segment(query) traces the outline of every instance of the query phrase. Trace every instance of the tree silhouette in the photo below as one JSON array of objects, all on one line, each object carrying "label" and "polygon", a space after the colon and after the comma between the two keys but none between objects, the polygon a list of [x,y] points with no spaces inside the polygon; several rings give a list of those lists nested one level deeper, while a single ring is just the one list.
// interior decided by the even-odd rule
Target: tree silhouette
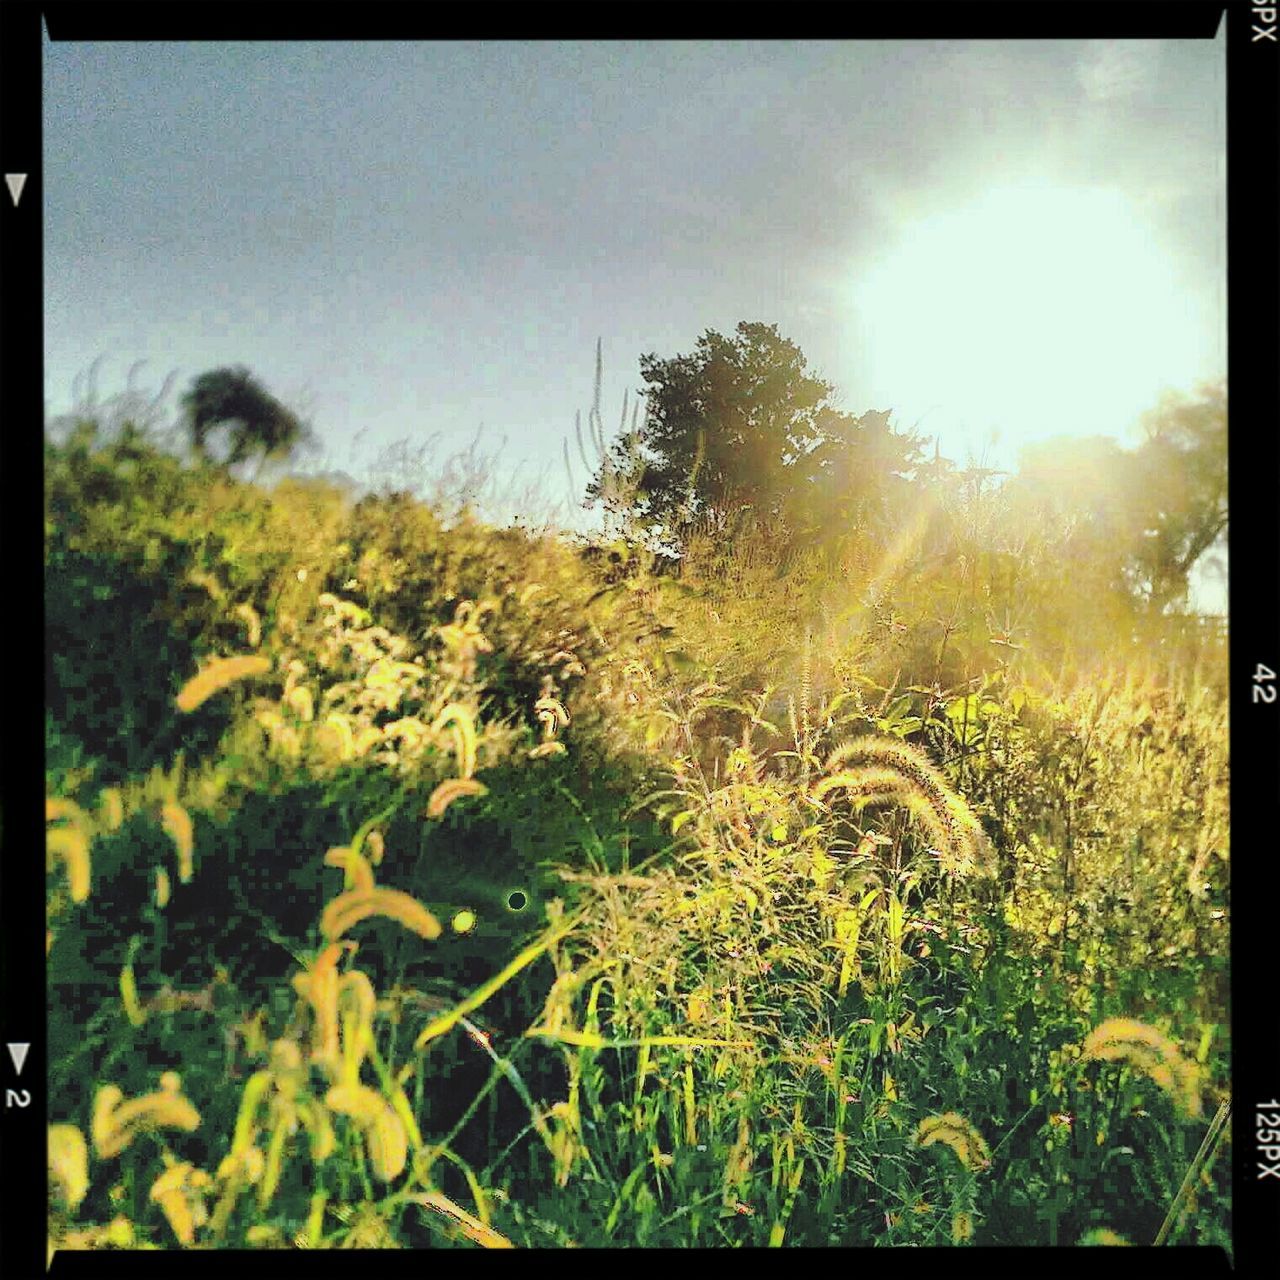
[{"label": "tree silhouette", "polygon": [[1225,381],[1201,387],[1196,397],[1167,396],[1143,418],[1147,438],[1134,450],[1124,450],[1116,441],[1103,437],[1054,439],[1026,449],[1008,495],[1026,523],[1043,527],[1055,517],[1066,518],[1070,530],[1062,549],[1079,581],[1092,581],[1098,590],[1122,592],[1150,613],[1161,614],[1186,602],[1191,572],[1204,555],[1223,546],[1227,525],[1227,410]]},{"label": "tree silhouette", "polygon": [[1143,418],[1146,438],[1132,459],[1136,489],[1144,496],[1142,541],[1135,555],[1135,576],[1150,606],[1158,612],[1186,597],[1191,571],[1206,553],[1224,544],[1228,521],[1227,492],[1227,401],[1225,380],[1199,387],[1196,397],[1168,396]]},{"label": "tree silhouette", "polygon": [[210,439],[216,432],[225,432],[228,439],[224,466],[231,467],[255,455],[259,456],[259,468],[268,459],[286,458],[313,438],[310,427],[266,390],[244,366],[218,368],[199,375],[181,399],[187,413],[193,449],[201,459],[208,460]]},{"label": "tree silhouette", "polygon": [[631,515],[679,543],[695,517],[719,517],[724,524],[733,513],[748,507],[758,520],[781,520],[794,530],[815,524],[815,506],[831,500],[841,514],[850,514],[846,500],[873,479],[908,466],[915,442],[889,429],[887,413],[856,419],[831,407],[832,385],[808,373],[805,355],[772,324],[741,322],[732,339],[710,330],[698,339],[695,353],[663,360],[651,354],[640,357],[648,412],[643,426],[617,440],[587,490],[588,502],[600,501],[612,515],[623,502]]}]

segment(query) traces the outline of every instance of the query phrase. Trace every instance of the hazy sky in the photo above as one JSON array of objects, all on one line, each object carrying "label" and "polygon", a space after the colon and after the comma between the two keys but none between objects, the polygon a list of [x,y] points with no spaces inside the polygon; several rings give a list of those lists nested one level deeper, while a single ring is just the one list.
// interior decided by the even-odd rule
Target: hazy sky
[{"label": "hazy sky", "polygon": [[389,442],[439,433],[448,447],[506,442],[511,472],[545,477],[554,498],[571,492],[559,455],[577,409],[589,407],[596,336],[604,339],[604,426],[616,428],[624,388],[639,388],[638,356],[686,353],[708,327],[729,334],[740,319],[777,323],[852,412],[890,408],[960,461],[1000,433],[993,459],[1008,462],[1020,442],[1066,431],[1124,437],[1161,391],[1225,373],[1225,43],[1218,41],[805,42],[45,44],[46,401],[53,414],[70,406],[73,379],[101,355],[100,392],[121,390],[130,365],[144,359],[143,386],[243,362],[283,399],[305,403],[336,467],[358,472]]}]

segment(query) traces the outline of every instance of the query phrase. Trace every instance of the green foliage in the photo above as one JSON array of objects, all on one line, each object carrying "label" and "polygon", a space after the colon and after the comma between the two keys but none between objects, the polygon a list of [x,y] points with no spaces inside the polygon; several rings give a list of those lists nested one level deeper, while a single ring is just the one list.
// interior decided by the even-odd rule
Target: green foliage
[{"label": "green foliage", "polygon": [[1202,387],[1197,397],[1168,397],[1144,417],[1145,439],[1135,450],[1126,451],[1110,439],[1053,440],[1027,450],[1008,495],[1016,519],[1039,525],[1065,566],[1097,586],[1140,603],[1147,612],[1159,614],[1185,600],[1191,571],[1207,552],[1221,547],[1227,526],[1226,442],[1227,418],[1225,382]]},{"label": "green foliage", "polygon": [[224,431],[227,436],[225,465],[230,467],[258,454],[262,459],[287,457],[310,438],[310,430],[300,418],[269,393],[243,365],[216,369],[199,375],[181,399],[189,418],[192,446],[198,457],[207,459],[211,435]]},{"label": "green foliage", "polygon": [[[661,529],[681,546],[695,516],[700,513],[720,522],[733,519],[740,508],[749,507],[758,521],[781,515],[813,532],[813,510],[847,516],[867,503],[877,502],[894,475],[910,465],[914,442],[888,429],[888,414],[868,414],[858,421],[831,408],[832,385],[810,375],[803,354],[771,325],[741,322],[732,339],[710,330],[698,339],[695,353],[661,360],[655,355],[642,356],[640,366],[646,384],[647,414],[643,427],[620,440],[588,489],[588,499],[631,503],[637,520]],[[630,480],[607,492],[606,475]]]},{"label": "green foliage", "polygon": [[[281,1247],[742,1245],[1230,1243],[1230,1161],[1219,1153],[1229,1092],[1227,732],[1221,641],[1127,593],[1100,600],[1137,562],[1084,554],[1097,529],[1122,539],[1126,498],[1115,492],[1070,533],[1018,525],[1016,494],[935,462],[901,484],[833,492],[848,527],[810,544],[781,507],[721,538],[711,507],[740,483],[727,460],[678,564],[634,537],[585,547],[428,509],[402,492],[352,503],[323,482],[287,480],[269,494],[159,453],[137,432],[105,441],[89,425],[47,449],[49,1087],[59,1121],[87,1135],[84,1186],[76,1169],[51,1168],[55,1246]],[[786,397],[764,374],[782,341],[752,329],[739,351],[709,342],[726,405],[750,378]],[[1195,536],[1170,522],[1160,572],[1173,581]],[[830,453],[884,444],[888,420],[877,414]],[[108,1085],[122,1090],[117,1132],[97,1112]],[[892,457],[864,469],[897,476]]]}]

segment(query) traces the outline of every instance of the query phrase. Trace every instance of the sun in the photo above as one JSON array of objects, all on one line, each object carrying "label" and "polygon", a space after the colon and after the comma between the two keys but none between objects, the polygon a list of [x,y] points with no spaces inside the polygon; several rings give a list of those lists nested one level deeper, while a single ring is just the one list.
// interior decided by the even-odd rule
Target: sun
[{"label": "sun", "polygon": [[1184,386],[1211,372],[1204,357],[1215,322],[1180,280],[1175,261],[1137,207],[1113,189],[1035,184],[992,188],[963,205],[910,220],[879,262],[859,272],[852,289],[862,365],[876,402],[922,413],[937,406],[943,418],[980,439],[995,431],[1011,446],[1056,434],[1124,435],[1166,387]]}]

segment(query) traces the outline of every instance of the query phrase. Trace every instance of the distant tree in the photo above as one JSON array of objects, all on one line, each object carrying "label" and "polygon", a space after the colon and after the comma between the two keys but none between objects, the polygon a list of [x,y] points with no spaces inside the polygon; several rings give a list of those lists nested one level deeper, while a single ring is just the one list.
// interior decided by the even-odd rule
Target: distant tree
[{"label": "distant tree", "polygon": [[1227,490],[1227,397],[1225,380],[1201,386],[1195,397],[1167,396],[1143,418],[1146,438],[1131,460],[1135,488],[1142,496],[1141,542],[1134,554],[1134,576],[1151,607],[1159,612],[1186,597],[1191,572],[1204,555],[1224,545],[1228,523]]},{"label": "distant tree", "polygon": [[1227,528],[1226,386],[1224,382],[1201,387],[1196,397],[1168,396],[1143,418],[1147,438],[1135,450],[1126,450],[1109,437],[1059,438],[1028,448],[1007,493],[1025,522],[1045,530],[1056,523],[1066,531],[1060,550],[1076,582],[1123,593],[1148,612],[1162,613],[1186,599],[1191,571],[1205,554],[1222,546]]},{"label": "distant tree", "polygon": [[301,445],[312,441],[312,431],[300,417],[270,394],[245,367],[238,366],[215,369],[198,376],[181,399],[187,414],[193,449],[199,458],[208,459],[210,438],[215,432],[226,432],[227,442],[224,465],[230,467],[257,455],[260,469],[265,460],[289,458]]},{"label": "distant tree", "polygon": [[919,485],[908,482],[907,475],[917,469],[922,455],[918,437],[899,431],[891,424],[891,410],[869,410],[857,418],[828,409],[819,414],[815,423],[822,440],[798,463],[796,481],[787,493],[794,527],[817,535],[856,527],[876,534],[901,517],[904,509],[919,500]]},{"label": "distant tree", "polygon": [[663,360],[650,353],[640,360],[647,410],[644,425],[616,441],[587,490],[588,501],[600,501],[611,514],[620,501],[628,504],[629,514],[679,542],[695,516],[727,515],[747,507],[760,519],[811,519],[815,506],[838,490],[841,499],[866,476],[901,465],[910,450],[908,439],[887,429],[887,419],[860,420],[836,411],[830,403],[834,387],[809,373],[804,355],[771,324],[741,322],[733,339],[710,330],[698,339],[695,352]]}]

